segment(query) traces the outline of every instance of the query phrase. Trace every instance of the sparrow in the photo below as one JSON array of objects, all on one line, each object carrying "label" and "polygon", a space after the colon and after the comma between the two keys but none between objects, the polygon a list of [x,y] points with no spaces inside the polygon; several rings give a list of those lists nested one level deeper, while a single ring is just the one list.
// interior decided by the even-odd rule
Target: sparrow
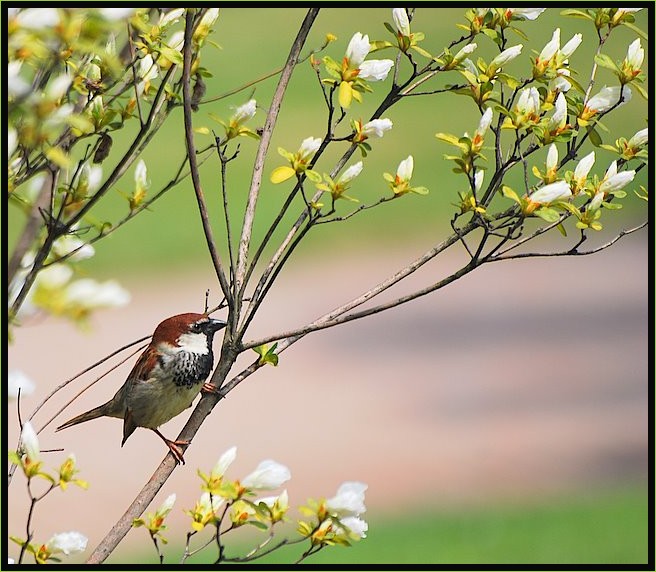
[{"label": "sparrow", "polygon": [[214,390],[213,386],[204,383],[213,368],[214,357],[212,347],[214,333],[226,327],[226,322],[208,317],[206,314],[184,313],[167,318],[156,327],[150,343],[141,355],[122,386],[109,401],[69,420],[58,427],[57,431],[94,419],[105,416],[123,419],[123,433],[122,446],[138,426],[153,430],[166,444],[177,461],[184,464],[183,455],[180,445],[188,445],[189,441],[172,441],[163,436],[157,428],[190,407],[201,389]]}]

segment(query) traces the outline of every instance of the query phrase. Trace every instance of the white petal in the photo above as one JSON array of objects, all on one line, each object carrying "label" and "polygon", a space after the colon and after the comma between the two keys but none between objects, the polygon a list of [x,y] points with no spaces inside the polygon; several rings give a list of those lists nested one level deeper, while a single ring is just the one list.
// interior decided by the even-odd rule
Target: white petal
[{"label": "white petal", "polygon": [[410,25],[406,9],[404,8],[395,8],[392,13],[394,22],[397,30],[399,32],[403,35],[408,36],[410,33]]},{"label": "white petal", "polygon": [[240,483],[245,487],[257,490],[267,490],[277,488],[292,477],[287,467],[272,460],[266,460],[261,462],[255,470],[244,478]]},{"label": "white petal", "polygon": [[498,55],[491,61],[490,66],[492,68],[497,69],[519,56],[523,47],[522,43],[505,50]]},{"label": "white petal", "polygon": [[350,68],[359,68],[361,63],[364,61],[370,50],[370,45],[368,35],[363,36],[360,32],[356,32],[350,41],[346,51],[346,56],[349,61]]},{"label": "white petal", "polygon": [[319,138],[308,137],[302,141],[301,145],[298,152],[301,158],[306,159],[312,156],[319,148],[321,144],[321,139]]},{"label": "white petal", "polygon": [[566,43],[560,51],[563,56],[568,57],[572,55],[577,48],[578,48],[582,41],[582,34],[577,33]]},{"label": "white petal", "polygon": [[217,476],[222,477],[225,473],[228,468],[236,458],[237,451],[237,447],[233,446],[223,453],[213,468],[211,472],[212,476]]},{"label": "white petal", "polygon": [[546,44],[540,53],[538,57],[539,61],[548,61],[556,54],[560,47],[560,28],[557,28],[553,33],[551,40]]},{"label": "white petal", "polygon": [[371,60],[365,61],[360,64],[360,70],[358,77],[364,80],[375,81],[380,81],[386,79],[387,75],[395,63],[391,60],[386,59],[384,60]]},{"label": "white petal", "polygon": [[635,133],[633,137],[628,141],[628,147],[640,147],[644,145],[648,142],[648,138],[649,132],[648,127]]},{"label": "white petal", "polygon": [[549,148],[547,157],[546,161],[546,165],[547,169],[553,169],[557,166],[558,160],[558,150],[556,144],[551,144]]},{"label": "white petal", "polygon": [[353,179],[359,175],[363,168],[363,162],[359,160],[359,162],[351,166],[339,177],[338,181],[341,183],[345,183],[349,182]]},{"label": "white petal", "polygon": [[540,14],[546,10],[545,8],[510,8],[509,11],[511,11],[513,17],[519,19],[534,20],[538,18]]},{"label": "white petal", "polygon": [[491,123],[493,116],[493,112],[491,107],[488,107],[482,116],[477,127],[476,131],[480,136],[484,136]]},{"label": "white petal", "polygon": [[533,202],[541,204],[548,204],[552,202],[570,197],[572,193],[569,185],[566,181],[562,180],[544,186],[533,193],[529,198]]},{"label": "white petal", "polygon": [[21,435],[22,446],[25,451],[28,458],[32,461],[38,461],[40,458],[40,449],[37,435],[31,423],[28,421],[23,424]]},{"label": "white petal", "polygon": [[367,511],[364,502],[364,494],[368,486],[360,482],[345,482],[338,489],[336,496],[326,501],[326,508],[333,514],[340,516],[357,516]]},{"label": "white petal", "polygon": [[235,112],[232,119],[238,123],[242,123],[251,118],[256,114],[256,99],[251,99],[246,103],[238,107]]},{"label": "white petal", "polygon": [[584,182],[593,165],[595,161],[595,152],[593,151],[585,156],[578,164],[575,169],[574,174],[575,179],[581,184]]},{"label": "white petal", "polygon": [[382,137],[384,133],[392,128],[393,124],[391,120],[386,118],[381,119],[376,119],[369,122],[364,125],[362,129],[362,134],[368,137]]},{"label": "white petal", "polygon": [[60,533],[55,535],[47,542],[47,547],[51,554],[62,553],[67,555],[84,551],[86,548],[88,540],[85,536],[78,532],[72,531],[70,532]]},{"label": "white petal", "polygon": [[176,494],[174,493],[169,495],[165,500],[160,506],[157,511],[157,515],[163,516],[167,515],[172,509],[176,500]]},{"label": "white petal", "polygon": [[413,160],[413,156],[409,155],[405,160],[401,161],[397,169],[397,175],[401,180],[405,181],[409,181],[412,177],[414,166]]}]

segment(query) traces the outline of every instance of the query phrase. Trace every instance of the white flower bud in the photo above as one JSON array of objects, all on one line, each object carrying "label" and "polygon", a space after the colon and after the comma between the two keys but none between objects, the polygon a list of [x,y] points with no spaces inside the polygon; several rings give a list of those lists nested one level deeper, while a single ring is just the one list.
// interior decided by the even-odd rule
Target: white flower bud
[{"label": "white flower bud", "polygon": [[578,48],[582,41],[582,34],[577,33],[566,43],[560,51],[560,52],[565,58],[569,58],[574,52]]},{"label": "white flower bud", "polygon": [[628,141],[628,147],[632,148],[636,148],[641,147],[646,144],[647,145],[649,132],[648,127],[635,133],[633,137]]},{"label": "white flower bud", "polygon": [[548,204],[560,200],[568,198],[572,195],[569,184],[565,180],[560,180],[542,187],[529,196],[530,201],[540,204]]},{"label": "white flower bud", "polygon": [[225,473],[228,468],[236,458],[237,448],[235,445],[223,453],[211,471],[211,475],[214,477],[222,477]]},{"label": "white flower bud", "polygon": [[339,177],[338,182],[341,183],[347,183],[349,182],[359,175],[363,168],[363,162],[359,160],[359,162],[351,166]]},{"label": "white flower bud", "polygon": [[31,423],[28,421],[23,424],[21,436],[22,447],[30,461],[35,462],[40,460],[40,449],[37,435]]},{"label": "white flower bud", "polygon": [[620,190],[630,183],[634,179],[636,172],[633,170],[624,171],[617,173],[617,162],[613,161],[609,167],[601,184],[598,190],[599,193],[611,193]]},{"label": "white flower bud", "polygon": [[644,50],[641,46],[640,40],[639,38],[630,44],[627,52],[626,61],[630,68],[634,70],[638,70],[642,65],[644,57]]},{"label": "white flower bud", "polygon": [[549,148],[547,157],[546,162],[546,166],[548,170],[556,169],[558,162],[558,150],[556,145],[552,143]]},{"label": "white flower bud", "polygon": [[321,139],[319,138],[308,137],[302,141],[301,146],[298,152],[299,156],[303,159],[307,159],[311,157],[319,148],[321,144]]},{"label": "white flower bud", "polygon": [[548,127],[550,131],[555,131],[565,125],[567,114],[567,105],[565,97],[563,93],[559,93],[554,105],[554,111],[551,118],[549,120]]},{"label": "white flower bud", "polygon": [[396,173],[400,180],[407,181],[411,179],[413,173],[414,165],[413,160],[413,156],[409,155],[405,160],[401,161],[397,169]]},{"label": "white flower bud", "polygon": [[508,8],[506,12],[509,12],[513,18],[524,20],[535,20],[547,9],[543,8]]},{"label": "white flower bud", "polygon": [[540,53],[538,57],[538,61],[549,61],[558,51],[560,47],[560,28],[557,28],[553,33],[551,40],[546,44]]},{"label": "white flower bud", "polygon": [[234,121],[240,124],[252,118],[256,113],[256,99],[251,99],[246,103],[238,107],[235,112],[232,118]]},{"label": "white flower bud", "polygon": [[404,8],[395,8],[392,12],[394,23],[398,32],[405,36],[410,36],[410,25],[406,9]]},{"label": "white flower bud", "polygon": [[522,43],[505,50],[496,56],[490,63],[489,67],[495,69],[495,70],[500,68],[507,63],[519,56],[523,47]]}]

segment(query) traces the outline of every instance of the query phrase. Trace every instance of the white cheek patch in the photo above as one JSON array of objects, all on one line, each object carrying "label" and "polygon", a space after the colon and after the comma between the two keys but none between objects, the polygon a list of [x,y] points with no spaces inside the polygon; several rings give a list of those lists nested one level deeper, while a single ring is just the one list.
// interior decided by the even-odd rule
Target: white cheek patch
[{"label": "white cheek patch", "polygon": [[179,336],[177,341],[178,343],[179,349],[191,353],[205,355],[209,353],[206,335],[201,333],[186,333]]}]

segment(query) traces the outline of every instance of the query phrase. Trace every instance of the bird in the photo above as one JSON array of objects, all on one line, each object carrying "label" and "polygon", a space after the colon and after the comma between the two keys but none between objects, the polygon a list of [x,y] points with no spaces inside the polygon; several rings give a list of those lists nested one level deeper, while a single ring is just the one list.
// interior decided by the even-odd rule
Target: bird
[{"label": "bird", "polygon": [[188,445],[189,441],[172,441],[163,436],[158,427],[191,406],[194,399],[202,389],[215,392],[214,386],[204,383],[213,368],[214,357],[212,349],[213,338],[216,332],[226,327],[226,322],[198,313],[183,313],[165,319],[157,326],[147,347],[138,359],[123,385],[109,401],[69,420],[58,427],[57,431],[104,416],[123,419],[123,433],[122,446],[137,427],[147,428],[155,432],[167,445],[177,462],[184,464],[183,452],[180,446]]}]

